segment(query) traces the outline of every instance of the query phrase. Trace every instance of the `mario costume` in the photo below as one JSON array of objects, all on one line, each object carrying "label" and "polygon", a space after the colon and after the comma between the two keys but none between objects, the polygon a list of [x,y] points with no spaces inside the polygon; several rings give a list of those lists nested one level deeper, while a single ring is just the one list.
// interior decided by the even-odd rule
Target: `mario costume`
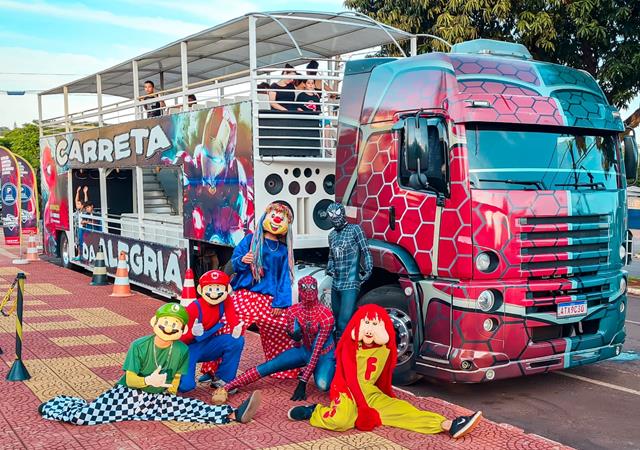
[{"label": "mario costume", "polygon": [[235,410],[230,405],[211,405],[200,400],[175,395],[182,375],[186,372],[189,360],[187,346],[180,339],[185,331],[189,317],[184,307],[178,304],[170,303],[160,306],[150,321],[154,334],[140,338],[132,343],[127,353],[123,367],[125,373],[115,385],[91,402],[68,396],[59,396],[40,405],[39,412],[45,419],[61,421],[79,425],[92,425],[133,420],[141,421],[146,420],[162,421],[167,420],[215,424],[223,424],[233,420],[245,423],[251,420],[260,402],[261,396],[259,392],[255,392]]},{"label": "mario costume", "polygon": [[[275,202],[269,205],[259,221],[261,225],[253,234],[249,234],[235,247],[231,260],[235,275],[231,283],[234,290],[232,297],[237,316],[243,323],[243,334],[248,326],[254,324],[258,327],[266,360],[271,360],[284,351],[293,348],[293,342],[287,334],[287,320],[284,313],[292,303],[293,261],[293,233],[288,231],[293,219],[293,214],[290,208],[283,203]],[[207,363],[202,366],[202,373],[210,373],[214,371],[220,377],[219,371],[216,371],[216,363],[211,364]],[[298,370],[276,374],[280,378],[296,378]],[[228,332],[231,328],[229,324],[221,332]]]},{"label": "mario costume", "polygon": [[[221,359],[216,374],[225,383],[233,380],[236,374],[244,344],[244,338],[241,334],[242,326],[236,315],[233,303],[230,296],[229,277],[226,273],[218,270],[210,270],[200,277],[197,292],[201,297],[190,304],[186,309],[189,316],[188,331],[182,336],[181,341],[188,345],[189,353],[188,367],[185,375],[181,380],[179,387],[179,392],[186,392],[195,388],[195,372],[197,363]],[[225,323],[220,319],[224,316],[232,334],[222,334],[218,333]]]},{"label": "mario costume", "polygon": [[358,309],[348,324],[336,350],[337,365],[330,391],[331,402],[329,406],[317,405],[296,407],[289,410],[289,417],[293,420],[310,420],[310,424],[316,427],[336,431],[344,431],[356,428],[363,431],[370,431],[381,425],[396,427],[425,434],[434,434],[447,431],[455,438],[461,437],[471,431],[480,420],[482,413],[478,412],[471,416],[459,417],[451,422],[441,415],[433,412],[419,410],[408,402],[395,398],[391,383],[393,371],[397,360],[395,333],[391,319],[385,309],[377,305],[369,304]]},{"label": "mario costume", "polygon": [[[227,392],[254,382],[263,377],[285,370],[305,367],[299,378],[298,385],[291,399],[296,400],[306,400],[306,385],[313,374],[316,386],[323,391],[327,391],[332,381],[335,368],[334,343],[332,333],[334,325],[334,319],[331,310],[318,301],[318,288],[316,279],[310,276],[305,276],[298,281],[299,303],[289,308],[285,316],[288,329],[287,333],[295,343],[295,347],[281,353],[274,358],[248,370],[222,388]],[[219,401],[226,401],[226,396],[220,394]]]}]

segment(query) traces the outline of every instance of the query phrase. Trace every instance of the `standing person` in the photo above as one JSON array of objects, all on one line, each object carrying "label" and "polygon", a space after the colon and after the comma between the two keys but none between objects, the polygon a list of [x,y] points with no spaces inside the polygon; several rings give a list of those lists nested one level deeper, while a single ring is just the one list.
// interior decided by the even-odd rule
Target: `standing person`
[{"label": "standing person", "polygon": [[[142,105],[147,113],[147,118],[158,117],[162,115],[162,109],[166,107],[165,101],[158,101],[150,103]],[[154,98],[158,96],[155,92],[155,87],[154,83],[150,80],[146,80],[144,83],[144,88],[146,95],[141,98],[141,100],[148,100]]]},{"label": "standing person", "polygon": [[293,103],[295,100],[295,88],[292,76],[297,74],[290,64],[286,64],[282,74],[282,79],[270,86],[269,97],[271,108],[272,110],[283,111],[295,111],[297,106]]},{"label": "standing person", "polygon": [[199,400],[176,395],[182,375],[186,373],[189,360],[188,346],[179,340],[187,331],[188,315],[184,307],[174,303],[168,303],[159,307],[150,321],[154,333],[135,340],[129,348],[123,366],[124,373],[116,385],[106,391],[93,401],[88,402],[83,399],[66,396],[58,396],[40,405],[38,411],[45,419],[65,422],[77,425],[94,425],[132,420],[143,421],[152,420],[156,421],[173,420],[199,423],[224,424],[234,420],[245,424],[253,418],[261,399],[261,393],[256,391],[236,409],[228,405],[211,405]]},{"label": "standing person", "polygon": [[347,223],[345,209],[342,204],[335,202],[328,206],[327,211],[328,216],[334,229],[329,234],[329,259],[326,273],[332,277],[331,300],[333,313],[336,318],[336,335],[338,341],[354,312],[361,285],[370,277],[373,266],[372,257],[363,232],[359,225]]},{"label": "standing person", "polygon": [[[260,332],[260,337],[266,360],[272,359],[280,353],[293,347],[293,343],[287,334],[287,320],[285,316],[286,309],[292,305],[293,260],[293,233],[289,230],[293,220],[293,213],[288,206],[280,202],[275,202],[268,205],[265,212],[257,223],[258,227],[254,233],[248,235],[235,247],[231,260],[235,274],[231,284],[234,291],[232,295],[234,306],[238,320],[244,323],[242,335],[251,324],[256,324]],[[204,363],[201,370],[206,374],[215,371],[218,362],[212,364]],[[291,378],[296,376],[298,371],[294,370],[277,376]],[[232,333],[231,326],[227,323],[220,333]]]},{"label": "standing person", "polygon": [[306,386],[313,374],[316,386],[323,391],[328,391],[335,371],[334,342],[332,334],[334,322],[331,310],[319,302],[317,280],[310,276],[305,276],[298,281],[299,303],[289,308],[286,313],[287,333],[295,343],[294,347],[279,354],[274,358],[248,370],[215,392],[212,398],[214,402],[226,402],[228,392],[247,385],[269,375],[285,370],[305,367],[299,378],[299,382],[290,400],[306,400]]},{"label": "standing person", "polygon": [[303,88],[302,92],[298,93],[296,100],[297,106],[297,110],[303,112],[312,112],[318,114],[320,113],[320,96],[317,92],[315,88],[315,83],[313,79],[303,80]]}]

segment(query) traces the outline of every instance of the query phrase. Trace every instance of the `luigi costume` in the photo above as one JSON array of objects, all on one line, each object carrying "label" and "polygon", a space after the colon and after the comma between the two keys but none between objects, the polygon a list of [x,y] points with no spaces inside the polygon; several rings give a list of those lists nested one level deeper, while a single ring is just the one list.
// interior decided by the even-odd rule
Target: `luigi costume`
[{"label": "luigi costume", "polygon": [[172,420],[201,423],[224,424],[234,420],[245,423],[251,420],[259,404],[261,397],[259,391],[255,392],[235,410],[230,405],[212,405],[197,399],[183,397],[176,395],[181,376],[187,371],[189,361],[188,348],[180,339],[186,328],[189,318],[184,306],[169,302],[158,309],[151,321],[155,334],[140,338],[132,343],[127,353],[123,367],[125,373],[113,388],[109,389],[91,402],[78,398],[66,396],[58,396],[40,405],[39,412],[45,419],[61,421],[79,425],[92,425],[132,420],[152,420],[157,421]]}]

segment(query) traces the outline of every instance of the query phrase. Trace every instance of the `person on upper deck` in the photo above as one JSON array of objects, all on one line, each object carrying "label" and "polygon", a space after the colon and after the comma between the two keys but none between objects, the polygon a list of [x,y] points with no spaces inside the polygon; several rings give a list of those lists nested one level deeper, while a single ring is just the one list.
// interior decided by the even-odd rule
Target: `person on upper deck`
[{"label": "person on upper deck", "polygon": [[[157,102],[148,103],[143,106],[147,114],[147,118],[158,117],[162,115],[163,108],[166,108],[166,105],[164,101],[155,101]],[[141,100],[148,100],[154,98],[158,96],[155,92],[155,87],[154,83],[150,80],[146,80],[144,83],[144,88],[146,95],[141,98]]]},{"label": "person on upper deck", "polygon": [[295,100],[295,89],[293,79],[289,76],[297,74],[290,64],[286,64],[282,74],[282,79],[270,86],[272,90],[269,93],[269,97],[271,110],[284,111],[295,111],[297,106],[293,103]]},{"label": "person on upper deck", "polygon": [[309,79],[304,81],[303,86],[303,90],[297,94],[296,100],[297,106],[297,111],[306,112],[312,112],[318,114],[320,113],[320,96],[315,88],[315,80]]}]

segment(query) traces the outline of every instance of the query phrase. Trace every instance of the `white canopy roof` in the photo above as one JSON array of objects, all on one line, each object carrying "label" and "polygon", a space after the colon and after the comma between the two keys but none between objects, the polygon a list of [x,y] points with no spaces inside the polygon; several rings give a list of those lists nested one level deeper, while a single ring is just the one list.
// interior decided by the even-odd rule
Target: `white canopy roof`
[{"label": "white canopy roof", "polygon": [[[133,98],[133,83],[132,60],[138,61],[139,82],[150,79],[158,86],[162,74],[164,89],[181,87],[181,42],[187,42],[189,84],[249,69],[249,16],[256,17],[256,42],[257,66],[262,67],[287,61],[294,65],[312,59],[327,58],[411,38],[411,34],[382,24],[355,12],[329,13],[287,11],[266,13],[251,13],[208,29],[100,72],[103,94]],[[66,84],[69,93],[96,93],[96,74]],[[63,85],[41,93],[45,95],[63,93]]]}]

